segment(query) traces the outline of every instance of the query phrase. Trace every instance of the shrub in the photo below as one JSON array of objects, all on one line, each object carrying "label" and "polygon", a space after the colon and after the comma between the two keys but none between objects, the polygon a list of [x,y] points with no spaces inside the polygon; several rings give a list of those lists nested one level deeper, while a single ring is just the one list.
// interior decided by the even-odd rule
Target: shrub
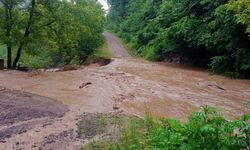
[{"label": "shrub", "polygon": [[245,115],[240,119],[233,121],[229,121],[224,118],[216,111],[212,108],[205,106],[202,112],[197,112],[193,113],[189,116],[188,121],[184,124],[177,120],[173,119],[154,119],[148,115],[143,123],[139,123],[133,122],[124,127],[121,142],[118,149],[151,149],[158,150],[193,149],[215,150],[224,149],[236,150],[243,149],[250,149],[250,123],[249,125],[250,116]]}]

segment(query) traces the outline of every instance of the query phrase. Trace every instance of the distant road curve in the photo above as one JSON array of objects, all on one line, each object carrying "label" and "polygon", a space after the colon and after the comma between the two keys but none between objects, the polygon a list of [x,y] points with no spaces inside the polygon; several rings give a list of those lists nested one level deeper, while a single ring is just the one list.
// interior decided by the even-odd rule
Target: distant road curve
[{"label": "distant road curve", "polygon": [[108,44],[109,51],[112,53],[112,57],[115,58],[122,58],[131,57],[128,52],[123,45],[116,36],[115,36],[109,32],[105,31],[104,34],[105,37]]}]

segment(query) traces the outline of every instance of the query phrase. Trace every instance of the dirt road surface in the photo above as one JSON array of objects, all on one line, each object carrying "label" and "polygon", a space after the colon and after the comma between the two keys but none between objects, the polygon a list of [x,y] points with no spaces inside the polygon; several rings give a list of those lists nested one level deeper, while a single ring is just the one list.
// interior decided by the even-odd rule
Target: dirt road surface
[{"label": "dirt road surface", "polygon": [[[98,112],[102,113],[113,112],[114,108],[119,111],[139,116],[143,116],[146,112],[150,112],[157,117],[173,117],[184,121],[189,113],[193,111],[200,110],[202,105],[209,105],[215,107],[229,119],[235,118],[243,114],[250,114],[250,110],[246,106],[250,98],[250,80],[233,80],[228,78],[215,75],[211,75],[207,72],[199,69],[185,66],[163,63],[156,63],[150,62],[137,58],[130,57],[116,37],[109,33],[105,32],[105,35],[108,42],[110,51],[113,53],[114,61],[108,65],[104,66],[90,65],[78,70],[62,72],[32,72],[28,73],[15,71],[0,71],[0,87],[3,87],[0,93],[0,105],[1,111],[5,116],[1,121],[8,122],[9,117],[11,121],[11,111],[21,111],[22,105],[32,110],[35,104],[34,112],[50,105],[47,109],[43,109],[43,115],[38,115],[34,117],[29,117],[29,110],[26,116],[16,119],[12,124],[0,123],[0,149],[79,149],[84,141],[77,138],[76,129],[79,116],[85,113],[94,113]],[[7,93],[11,90],[27,93],[31,93],[35,96],[40,95],[39,99],[35,98],[34,103],[29,104],[33,96],[24,98],[10,96],[6,98],[2,98],[7,89]],[[12,109],[2,108],[6,106],[6,100],[11,100]],[[52,115],[46,115],[49,109],[53,113],[65,114],[64,116]],[[7,134],[13,129],[18,130],[11,134]],[[64,112],[68,109],[68,112]]]},{"label": "dirt road surface", "polygon": [[108,45],[110,51],[111,51],[113,58],[122,58],[131,57],[128,52],[125,48],[121,43],[119,39],[117,37],[110,33],[106,31],[105,30],[104,35],[106,40],[109,44]]}]

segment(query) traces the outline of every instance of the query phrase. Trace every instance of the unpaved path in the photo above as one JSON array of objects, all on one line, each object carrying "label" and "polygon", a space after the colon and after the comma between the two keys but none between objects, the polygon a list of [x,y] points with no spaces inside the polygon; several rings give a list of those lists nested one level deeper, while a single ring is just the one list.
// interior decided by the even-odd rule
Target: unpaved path
[{"label": "unpaved path", "polygon": [[110,33],[106,31],[104,33],[105,38],[108,43],[108,45],[109,49],[112,54],[113,57],[116,58],[123,58],[130,57],[129,53],[128,52],[121,43],[119,39],[117,37]]},{"label": "unpaved path", "polygon": [[[142,116],[147,112],[151,112],[155,116],[173,117],[184,120],[190,112],[200,109],[201,106],[206,105],[214,106],[229,118],[235,118],[245,113],[250,114],[250,110],[245,106],[250,99],[250,80],[232,80],[228,78],[209,74],[208,72],[194,68],[187,67],[179,65],[155,63],[129,57],[127,53],[124,56],[124,48],[117,39],[109,33],[105,33],[109,45],[110,50],[116,57],[112,63],[106,66],[91,65],[78,70],[63,72],[35,72],[27,73],[15,71],[0,71],[0,86],[10,89],[23,91],[57,100],[67,106],[69,110],[62,118],[53,118],[44,117],[18,122],[11,126],[7,125],[0,125],[0,134],[4,129],[23,124],[28,124],[29,129],[24,129],[25,131],[7,138],[0,145],[0,149],[79,149],[84,140],[77,138],[76,130],[78,121],[80,116],[85,113],[94,113],[96,112],[105,113],[114,111],[113,108],[118,109],[131,114]],[[122,49],[121,55],[115,55]],[[83,87],[80,85],[86,85],[86,83],[91,83]],[[24,130],[21,127],[20,131]]]}]

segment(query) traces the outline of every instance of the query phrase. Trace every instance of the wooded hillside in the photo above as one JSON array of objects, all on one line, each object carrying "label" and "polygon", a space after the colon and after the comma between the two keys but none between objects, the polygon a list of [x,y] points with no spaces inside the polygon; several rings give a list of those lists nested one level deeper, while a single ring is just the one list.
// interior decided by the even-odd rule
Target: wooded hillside
[{"label": "wooded hillside", "polygon": [[207,0],[136,0],[108,0],[110,7],[110,11],[108,15],[108,25],[109,29],[115,32],[128,43],[139,54],[150,60],[167,60],[176,62],[187,63],[208,68],[213,72],[235,77],[245,77],[250,75],[250,50],[249,46],[250,40],[250,1],[246,0],[217,0],[213,1]]}]

